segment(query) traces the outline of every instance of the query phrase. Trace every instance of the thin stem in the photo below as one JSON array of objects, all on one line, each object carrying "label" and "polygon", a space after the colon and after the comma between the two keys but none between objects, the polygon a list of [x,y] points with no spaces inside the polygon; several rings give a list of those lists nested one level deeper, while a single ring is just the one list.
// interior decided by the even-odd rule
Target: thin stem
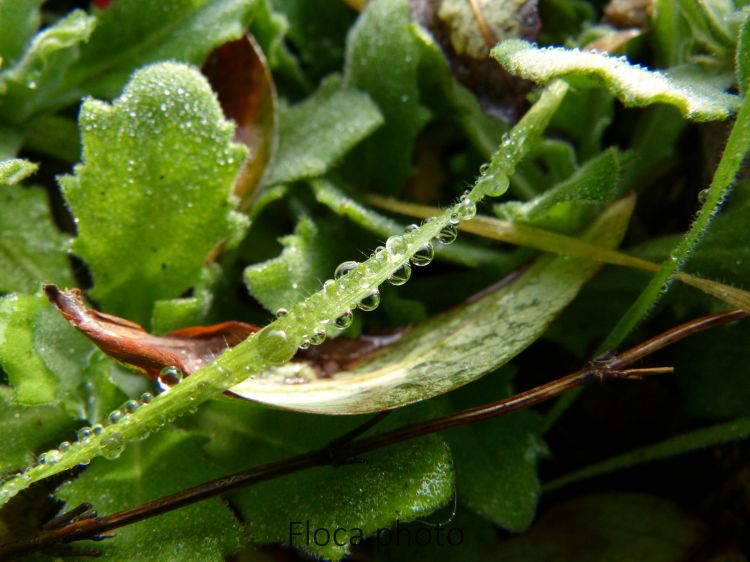
[{"label": "thin stem", "polygon": [[385,417],[385,412],[375,416],[360,426],[319,449],[220,478],[156,500],[100,518],[87,517],[84,509],[80,507],[56,519],[62,526],[41,531],[35,536],[0,547],[0,558],[79,540],[107,537],[102,533],[195,503],[241,487],[252,485],[314,467],[341,465],[371,451],[430,434],[500,416],[548,400],[592,381],[639,378],[649,375],[671,372],[669,367],[625,369],[631,364],[664,347],[695,333],[748,317],[749,313],[739,310],[730,310],[705,316],[680,325],[621,353],[593,361],[586,367],[561,378],[499,401],[409,425],[369,437],[359,437]]}]

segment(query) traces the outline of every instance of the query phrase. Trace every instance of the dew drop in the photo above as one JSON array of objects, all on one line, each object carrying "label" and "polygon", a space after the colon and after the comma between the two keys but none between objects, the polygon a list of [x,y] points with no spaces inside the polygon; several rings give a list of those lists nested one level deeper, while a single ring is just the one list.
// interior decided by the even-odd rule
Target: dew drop
[{"label": "dew drop", "polygon": [[352,324],[354,316],[352,311],[347,311],[337,318],[334,323],[335,327],[342,330],[348,328]]},{"label": "dew drop", "polygon": [[127,414],[133,414],[141,405],[140,401],[134,400],[129,400],[123,405],[123,410],[127,416]]},{"label": "dew drop", "polygon": [[407,225],[404,229],[404,233],[407,234],[408,234],[418,229],[419,227],[415,224],[409,224],[411,225]]},{"label": "dew drop", "polygon": [[141,395],[140,400],[143,405],[147,405],[148,404],[152,401],[154,397],[153,396],[150,392],[145,392]]},{"label": "dew drop", "polygon": [[120,422],[127,416],[120,410],[114,410],[109,414],[108,419],[110,424],[115,424]]},{"label": "dew drop", "polygon": [[455,212],[450,214],[449,220],[450,224],[454,225],[458,225],[461,219],[460,215]]},{"label": "dew drop", "polygon": [[65,453],[69,451],[70,450],[72,446],[70,442],[68,441],[63,441],[58,445],[58,449],[61,453]]},{"label": "dew drop", "polygon": [[24,482],[29,482],[31,479],[31,472],[30,468],[25,468],[21,475],[21,480]]},{"label": "dew drop", "polygon": [[457,234],[457,229],[456,225],[451,223],[442,228],[437,237],[438,241],[442,244],[450,244],[456,240]]},{"label": "dew drop", "polygon": [[324,342],[326,338],[326,331],[320,328],[317,328],[314,332],[310,339],[311,345],[319,345]]},{"label": "dew drop", "polygon": [[403,285],[410,279],[411,273],[411,265],[407,262],[400,267],[392,273],[388,280],[390,284],[397,286]]},{"label": "dew drop", "polygon": [[77,440],[84,443],[88,441],[92,437],[93,433],[91,427],[83,427],[77,431]]},{"label": "dew drop", "polygon": [[280,318],[288,315],[288,309],[284,308],[278,308],[275,314],[276,318]]},{"label": "dew drop", "polygon": [[476,214],[476,205],[470,198],[466,197],[459,202],[458,208],[456,213],[461,220],[469,220],[473,218]]},{"label": "dew drop", "polygon": [[293,356],[296,351],[297,346],[288,336],[285,330],[264,330],[258,333],[258,348],[264,358],[272,365],[277,365],[285,363]]},{"label": "dew drop", "polygon": [[182,371],[176,366],[167,366],[162,369],[159,374],[157,380],[157,384],[162,391],[165,391],[182,381],[183,375]]},{"label": "dew drop", "polygon": [[57,463],[63,457],[59,450],[55,449],[46,452],[39,455],[38,459],[38,463],[44,465],[51,465]]},{"label": "dew drop", "polygon": [[509,179],[507,175],[501,172],[499,172],[487,177],[488,183],[485,193],[491,197],[496,197],[502,195],[507,191],[509,184]]},{"label": "dew drop", "polygon": [[707,188],[702,190],[698,193],[698,200],[701,205],[705,204],[710,194],[711,188]]},{"label": "dew drop", "polygon": [[300,345],[299,343],[299,349],[303,349],[304,350],[310,348],[311,344],[311,342],[310,338],[306,335],[302,338]]},{"label": "dew drop", "polygon": [[390,236],[386,242],[386,251],[390,260],[393,261],[400,261],[404,256],[408,247],[403,237],[401,236]]},{"label": "dew drop", "polygon": [[379,290],[375,289],[364,297],[357,306],[360,309],[364,311],[371,311],[377,308],[380,302],[380,295]]},{"label": "dew drop", "polygon": [[120,434],[115,432],[102,439],[100,451],[101,456],[110,460],[118,458],[122,453],[124,449],[124,442]]},{"label": "dew drop", "polygon": [[93,425],[91,429],[94,436],[98,436],[100,435],[104,432],[104,428],[101,423],[99,425],[98,423]]},{"label": "dew drop", "polygon": [[335,270],[334,275],[334,279],[339,279],[350,272],[353,269],[357,267],[359,263],[355,261],[345,261],[338,265]]},{"label": "dew drop", "polygon": [[489,169],[489,163],[485,163],[480,166],[479,171],[482,175],[486,174]]},{"label": "dew drop", "polygon": [[429,264],[432,260],[434,256],[434,249],[430,242],[421,247],[412,255],[411,260],[412,264],[419,266],[425,266]]}]

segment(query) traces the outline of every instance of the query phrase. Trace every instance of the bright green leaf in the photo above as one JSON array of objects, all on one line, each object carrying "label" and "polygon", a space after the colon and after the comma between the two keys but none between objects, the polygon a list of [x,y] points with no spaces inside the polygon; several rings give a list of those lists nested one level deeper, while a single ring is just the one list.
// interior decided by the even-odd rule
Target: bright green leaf
[{"label": "bright green leaf", "polygon": [[[250,399],[291,409],[321,413],[361,413],[378,411],[426,399],[467,383],[507,362],[538,338],[562,309],[573,299],[580,288],[599,268],[598,264],[585,260],[546,256],[539,259],[511,282],[470,303],[434,317],[416,326],[397,342],[372,355],[349,371],[337,373],[333,378],[320,379],[303,363],[291,363],[250,378],[231,388],[233,392]],[[632,201],[627,200],[609,208],[583,237],[609,248],[618,244],[624,232],[632,207]],[[283,381],[289,376],[308,380],[305,384],[288,385]]]},{"label": "bright green leaf", "polygon": [[[64,245],[67,238],[54,225],[50,211],[46,192],[39,188],[23,188],[19,186],[0,186],[0,270],[4,272],[0,280],[0,293],[17,291],[31,293],[38,289],[41,283],[54,283],[65,286],[73,286],[74,283]],[[15,177],[23,173],[19,171]],[[0,169],[6,161],[0,164]]]},{"label": "bright green leaf", "polygon": [[27,44],[38,28],[40,19],[39,8],[43,0],[0,0],[0,67],[7,67],[22,54]]},{"label": "bright green leaf", "polygon": [[737,45],[735,66],[735,70],[739,87],[742,94],[746,94],[750,81],[750,14],[745,16],[741,25],[738,38]]},{"label": "bright green leaf", "polygon": [[[249,488],[231,496],[246,520],[253,542],[290,544],[290,527],[294,521],[302,522],[292,530],[305,532],[306,520],[313,528],[322,527],[332,530],[341,527],[348,531],[339,534],[339,542],[347,542],[357,535],[350,530],[358,527],[367,536],[400,520],[404,522],[425,516],[453,498],[453,473],[449,450],[441,438],[431,437],[389,448],[366,457],[366,462],[307,471]],[[205,449],[211,459],[231,470],[275,460],[295,452],[321,446],[357,420],[305,415],[271,410],[253,405],[227,401],[213,403],[201,411],[201,431],[212,437]],[[291,545],[326,558],[339,559],[347,553],[348,546],[336,546],[332,540],[326,545],[305,544],[305,537],[294,536]]]},{"label": "bright green leaf", "polygon": [[323,175],[357,144],[383,123],[383,119],[377,107],[366,94],[355,90],[338,89],[338,80],[328,80],[312,97],[300,104],[280,110],[280,127],[278,152],[265,180],[269,184],[288,182]]},{"label": "bright green leaf", "polygon": [[14,185],[20,182],[37,171],[38,165],[27,160],[21,159],[0,160],[0,186],[10,185]]},{"label": "bright green leaf", "polygon": [[80,10],[76,10],[53,25],[36,35],[30,46],[23,56],[12,68],[0,73],[0,115],[11,122],[19,122],[29,117],[42,108],[57,105],[59,94],[58,89],[70,66],[79,56],[81,44],[88,40],[95,26],[95,20]]},{"label": "bright green leaf", "polygon": [[679,77],[631,65],[626,59],[613,57],[598,53],[556,47],[540,48],[526,41],[513,39],[505,41],[494,48],[492,54],[504,67],[514,74],[538,82],[545,82],[562,77],[569,79],[576,85],[603,85],[627,106],[643,106],[655,103],[667,103],[677,106],[686,118],[698,121],[724,120],[739,107],[739,96],[728,94],[708,83],[707,77],[694,72],[681,72]]},{"label": "bright green leaf", "polygon": [[569,179],[553,187],[541,195],[525,203],[512,202],[496,206],[496,214],[509,220],[527,223],[549,230],[568,232],[575,232],[587,223],[599,211],[618,194],[619,160],[616,149],[610,149],[579,167]]},{"label": "bright green leaf", "polygon": [[215,263],[203,270],[200,279],[193,289],[193,295],[189,297],[173,299],[160,300],[155,302],[151,323],[152,332],[156,334],[162,334],[182,328],[204,324],[214,299],[214,294],[212,290],[221,275],[221,268]]},{"label": "bright green leaf", "polygon": [[12,392],[8,387],[0,386],[0,432],[3,444],[0,459],[0,476],[8,471],[20,468],[29,463],[33,460],[33,453],[48,448],[66,436],[75,421],[58,406],[44,406],[28,407],[15,404],[12,398]]},{"label": "bright green leaf", "polygon": [[385,118],[385,124],[354,152],[351,165],[358,178],[366,181],[363,187],[371,186],[380,191],[393,193],[411,174],[411,161],[412,145],[416,136],[428,119],[429,113],[420,103],[418,87],[418,71],[420,47],[411,23],[406,0],[372,0],[367,6],[350,32],[347,47],[345,82],[346,86],[367,92],[377,104]]},{"label": "bright green leaf", "polygon": [[83,104],[80,115],[84,150],[83,163],[75,167],[75,175],[59,178],[66,202],[77,220],[78,235],[72,246],[73,251],[85,260],[95,278],[92,295],[106,311],[127,317],[142,324],[149,319],[154,301],[176,297],[199,280],[208,253],[223,240],[234,236],[243,223],[242,217],[233,211],[232,183],[246,153],[244,148],[231,142],[233,127],[223,116],[215,97],[203,77],[192,68],[171,62],[148,67],[136,73],[122,95],[111,105],[89,99]]},{"label": "bright green leaf", "polygon": [[[101,514],[109,514],[220,476],[221,472],[201,457],[202,438],[174,429],[167,429],[145,441],[132,445],[115,461],[96,460],[81,476],[56,491],[56,497],[67,502],[67,510],[85,502],[91,502]],[[117,537],[100,544],[104,557],[114,560],[126,560],[172,562],[194,561],[207,562],[223,562],[226,555],[237,551],[243,542],[240,525],[230,510],[217,497],[117,530]]]},{"label": "bright green leaf", "polygon": [[15,391],[15,401],[21,405],[27,405],[59,403],[67,413],[77,419],[97,420],[125,400],[125,396],[117,387],[111,377],[115,364],[96,349],[88,339],[70,327],[43,295],[24,295],[12,294],[0,299],[0,363]]}]

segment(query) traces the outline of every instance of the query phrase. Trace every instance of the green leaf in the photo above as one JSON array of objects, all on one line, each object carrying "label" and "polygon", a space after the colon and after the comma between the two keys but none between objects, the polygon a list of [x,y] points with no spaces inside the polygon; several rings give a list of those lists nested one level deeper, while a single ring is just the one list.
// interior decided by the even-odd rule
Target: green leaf
[{"label": "green leaf", "polygon": [[[529,525],[535,514],[541,487],[537,472],[537,463],[548,451],[540,435],[542,429],[541,418],[532,411],[524,411],[449,431],[445,436],[450,446],[456,470],[457,494],[461,502],[499,526],[514,532],[524,531]],[[499,400],[512,394],[512,389],[508,382],[511,371],[490,376],[446,397],[453,411],[471,407],[489,400]]]},{"label": "green leaf", "polygon": [[52,404],[59,403],[67,414],[75,418],[96,421],[125,400],[125,396],[112,380],[114,363],[97,350],[87,338],[71,328],[43,295],[23,295],[13,294],[0,299],[0,363],[15,391],[15,401],[21,405]]},{"label": "green leaf", "polygon": [[546,562],[552,560],[559,562],[626,562],[634,560],[648,560],[652,562],[681,562],[689,558],[706,536],[706,530],[696,518],[682,511],[677,504],[663,498],[634,493],[608,493],[577,498],[552,508],[523,536],[505,541],[493,550],[493,557],[504,562]]},{"label": "green leaf", "polygon": [[308,295],[320,289],[322,280],[326,279],[339,262],[338,241],[336,230],[322,223],[317,224],[307,217],[302,217],[297,225],[294,233],[281,239],[284,249],[279,257],[246,268],[244,274],[245,283],[250,293],[268,309],[273,312],[280,308],[288,308],[301,301]]},{"label": "green leaf", "polygon": [[616,149],[610,149],[582,165],[575,172],[572,177],[548,190],[530,201],[524,203],[512,202],[495,206],[495,211],[501,218],[531,224],[544,229],[570,233],[578,230],[590,221],[592,217],[617,196],[619,173],[619,157]]},{"label": "green leaf", "polygon": [[[319,379],[305,363],[291,363],[250,378],[230,390],[249,399],[297,410],[330,414],[374,412],[426,399],[467,383],[507,362],[538,338],[563,308],[573,299],[580,288],[599,268],[598,264],[585,260],[546,256],[539,259],[512,281],[470,303],[434,317],[416,326],[397,342],[370,356],[349,371],[340,372],[330,379]],[[626,200],[610,208],[587,232],[583,238],[607,247],[617,246],[623,234],[632,208],[632,201]],[[290,376],[307,380],[305,384],[288,385],[283,381]]]},{"label": "green leaf", "polygon": [[21,159],[9,159],[0,161],[0,186],[10,185],[14,185],[20,182],[37,171],[38,165],[27,160]]},{"label": "green leaf", "polygon": [[741,99],[737,96],[728,94],[710,84],[706,76],[692,70],[681,72],[679,76],[666,74],[631,65],[626,59],[613,57],[597,53],[558,47],[540,48],[529,42],[517,39],[503,41],[493,49],[492,54],[507,70],[519,76],[538,82],[545,82],[562,77],[568,79],[577,86],[603,85],[626,105],[639,107],[656,103],[667,103],[678,107],[685,118],[697,121],[726,120],[738,107]]},{"label": "green leaf", "polygon": [[27,407],[15,404],[12,398],[12,392],[8,387],[0,386],[0,433],[3,439],[3,450],[0,459],[0,476],[9,471],[23,466],[33,461],[33,453],[49,447],[65,436],[72,426],[74,421],[63,409],[57,406],[47,406]]},{"label": "green leaf", "polygon": [[393,193],[411,174],[411,156],[414,139],[429,117],[429,113],[420,103],[418,85],[418,70],[420,55],[420,45],[410,22],[406,0],[375,0],[369,2],[348,37],[345,78],[345,86],[367,92],[377,104],[385,118],[385,124],[355,151],[350,162],[358,179],[366,178],[366,186],[372,186],[382,192]]},{"label": "green leaf", "polygon": [[82,50],[80,59],[67,74],[63,96],[68,103],[72,102],[84,92],[105,98],[115,97],[135,69],[154,61],[173,60],[200,65],[213,48],[230,40],[240,38],[253,17],[257,4],[256,0],[172,0],[168,2],[153,2],[149,0],[117,0],[108,9],[96,12],[96,30]]},{"label": "green leaf", "polygon": [[[17,291],[31,293],[38,289],[40,283],[54,283],[64,286],[73,286],[74,282],[64,247],[67,237],[58,231],[52,220],[46,192],[39,188],[23,188],[19,186],[0,186],[0,269],[4,272],[0,280],[0,293]],[[25,172],[18,171],[14,176],[13,181]],[[21,160],[33,170],[35,166]],[[6,161],[0,164],[1,170]]]},{"label": "green leaf", "polygon": [[[133,445],[114,462],[96,461],[80,476],[71,483],[59,488],[55,496],[67,502],[67,510],[85,502],[91,502],[100,514],[109,514],[183,489],[220,476],[221,472],[201,457],[201,446],[204,440],[175,429],[167,429],[149,439]],[[217,497],[138,523],[118,529],[116,538],[108,540],[99,546],[106,557],[113,560],[172,561],[224,561],[226,555],[238,551],[242,543],[240,525],[230,510]]]},{"label": "green leaf", "polygon": [[74,61],[78,59],[82,43],[88,40],[95,26],[95,20],[80,10],[76,10],[38,34],[20,60],[11,68],[0,74],[0,115],[12,122],[21,122],[43,108],[57,105],[60,85]]},{"label": "green leaf", "polygon": [[59,178],[64,197],[77,222],[78,235],[72,246],[73,251],[85,260],[95,278],[92,296],[107,311],[144,324],[150,317],[154,301],[176,297],[199,280],[208,253],[222,241],[238,234],[246,219],[233,211],[232,183],[246,153],[243,147],[231,142],[233,125],[224,118],[214,95],[203,77],[195,70],[184,65],[164,63],[148,67],[136,73],[122,95],[112,105],[89,99],[81,106],[80,119],[84,150],[83,163],[75,167],[75,175]]},{"label": "green leaf", "polygon": [[[348,542],[358,534],[351,529],[360,528],[364,536],[370,536],[379,529],[387,528],[397,520],[405,522],[427,515],[453,497],[453,473],[450,453],[444,442],[435,436],[389,448],[365,457],[365,462],[333,468],[321,468],[291,475],[281,480],[260,484],[234,494],[230,497],[245,518],[252,541],[259,543],[277,542],[302,549],[324,558],[337,560],[348,553]],[[313,416],[269,410],[255,405],[224,401],[212,403],[200,411],[200,431],[211,437],[205,449],[209,457],[230,471],[279,459],[292,453],[320,446],[360,420]],[[293,525],[293,531],[306,530],[306,522],[310,521],[311,528],[346,529],[338,537],[346,546],[335,545],[333,540],[324,545],[307,544],[305,536],[290,536],[290,528],[297,520],[301,525]]]},{"label": "green leaf", "polygon": [[38,28],[40,19],[39,8],[43,0],[0,0],[0,67],[9,65],[21,56],[27,44]]},{"label": "green leaf", "polygon": [[278,153],[265,179],[267,184],[289,182],[323,175],[357,144],[383,124],[383,119],[377,107],[367,94],[349,89],[339,89],[339,80],[333,79],[323,84],[312,97],[297,105],[281,110],[279,115],[280,125]]},{"label": "green leaf", "polygon": [[221,267],[214,263],[204,269],[198,282],[193,289],[193,295],[189,297],[155,301],[151,322],[151,326],[153,334],[164,334],[182,328],[204,324],[214,300],[214,292],[215,286],[222,274]]}]

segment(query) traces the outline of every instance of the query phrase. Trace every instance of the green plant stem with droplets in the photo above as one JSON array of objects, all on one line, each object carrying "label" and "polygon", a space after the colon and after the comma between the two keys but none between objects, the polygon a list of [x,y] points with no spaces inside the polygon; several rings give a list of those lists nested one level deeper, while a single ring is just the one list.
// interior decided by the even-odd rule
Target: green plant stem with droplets
[{"label": "green plant stem with droplets", "polygon": [[203,402],[252,376],[257,376],[268,368],[289,361],[302,343],[308,341],[314,333],[322,333],[339,318],[377,294],[378,288],[417,254],[425,252],[427,246],[446,229],[454,230],[458,221],[474,217],[477,203],[485,197],[502,195],[508,187],[508,176],[538,140],[568,90],[568,86],[562,81],[555,81],[545,88],[540,98],[504,139],[489,164],[484,167],[474,187],[443,213],[419,227],[388,239],[385,248],[376,250],[368,260],[348,270],[346,274],[325,283],[323,289],[307,298],[245,341],[157,397],[149,404],[140,407],[85,440],[76,442],[65,452],[51,451],[39,457],[48,460],[27,469],[4,483],[0,491],[0,506],[33,483],[81,464],[87,464],[96,456],[111,458],[119,456],[128,441],[142,439]]}]

